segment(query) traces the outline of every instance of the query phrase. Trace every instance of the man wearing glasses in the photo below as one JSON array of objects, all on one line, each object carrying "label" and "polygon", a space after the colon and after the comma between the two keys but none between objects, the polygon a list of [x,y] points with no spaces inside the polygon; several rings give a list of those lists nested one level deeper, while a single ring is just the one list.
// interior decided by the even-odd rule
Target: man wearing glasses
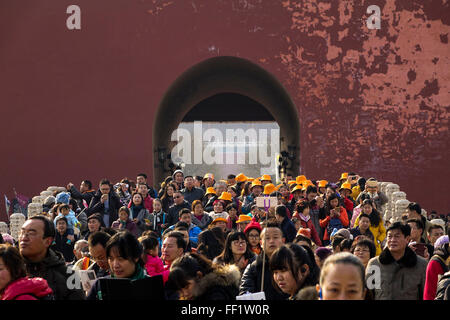
[{"label": "man wearing glasses", "polygon": [[173,195],[174,203],[169,209],[168,211],[167,218],[168,227],[172,226],[173,225],[178,222],[179,218],[179,213],[181,209],[186,208],[190,210],[191,209],[189,203],[185,200],[183,195],[181,191],[177,190],[179,191],[175,191]]},{"label": "man wearing glasses", "polygon": [[112,223],[118,219],[118,211],[121,206],[120,198],[112,191],[111,185],[109,181],[105,179],[101,180],[99,185],[99,189],[95,195],[92,199],[87,212],[88,217],[94,213],[100,213],[103,218],[104,223],[106,227],[110,227]]},{"label": "man wearing glasses", "polygon": [[19,237],[19,249],[21,254],[24,258],[26,264],[27,274],[30,277],[40,277],[46,280],[53,291],[54,296],[56,300],[82,300],[85,298],[84,293],[81,289],[73,288],[73,283],[69,278],[72,273],[68,272],[64,259],[61,254],[55,253],[50,247],[56,234],[54,225],[50,220],[43,216],[34,216],[26,221],[23,225]]}]

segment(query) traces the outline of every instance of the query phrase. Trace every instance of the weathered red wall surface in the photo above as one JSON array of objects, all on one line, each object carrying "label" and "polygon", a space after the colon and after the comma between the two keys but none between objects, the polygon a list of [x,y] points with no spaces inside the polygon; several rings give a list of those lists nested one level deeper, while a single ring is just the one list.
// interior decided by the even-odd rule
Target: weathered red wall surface
[{"label": "weathered red wall surface", "polygon": [[[449,197],[437,191],[446,189],[450,175],[449,155],[450,70],[448,37],[450,29],[449,1],[301,1],[225,0],[164,1],[148,0],[87,1],[40,0],[36,1],[1,1],[0,6],[0,92],[1,124],[0,193],[13,197],[12,188],[31,197],[50,185],[64,185],[70,181],[78,184],[81,179],[89,178],[96,183],[104,176],[116,181],[124,176],[134,177],[138,171],[152,171],[152,122],[158,105],[168,87],[188,68],[208,58],[227,55],[248,59],[269,71],[284,85],[298,109],[301,132],[301,169],[308,177],[337,179],[341,172],[351,170],[367,177],[375,176],[380,180],[397,182],[410,200],[420,202],[429,213],[433,209],[446,214],[450,206]],[[366,26],[366,7],[376,4],[382,12],[381,30],[369,30]],[[73,3],[81,7],[81,30],[68,30],[66,8]]]}]

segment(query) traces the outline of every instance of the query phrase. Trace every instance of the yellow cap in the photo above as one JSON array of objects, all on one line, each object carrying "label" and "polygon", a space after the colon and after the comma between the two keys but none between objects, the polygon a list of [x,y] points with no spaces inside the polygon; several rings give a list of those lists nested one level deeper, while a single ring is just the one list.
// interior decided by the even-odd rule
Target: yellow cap
[{"label": "yellow cap", "polygon": [[298,176],[296,178],[296,182],[297,184],[301,184],[305,181],[307,180],[305,176],[303,175]]},{"label": "yellow cap", "polygon": [[212,187],[208,187],[205,195],[211,194],[215,194],[216,196],[216,192],[214,188]]},{"label": "yellow cap", "polygon": [[269,183],[264,186],[264,193],[265,195],[269,195],[274,192],[276,191],[276,187],[271,183]]},{"label": "yellow cap", "polygon": [[247,181],[247,177],[242,173],[238,174],[236,177],[236,181],[239,182],[243,182]]},{"label": "yellow cap", "polygon": [[231,201],[232,201],[232,198],[230,193],[228,192],[222,192],[222,193],[218,199],[220,200]]}]

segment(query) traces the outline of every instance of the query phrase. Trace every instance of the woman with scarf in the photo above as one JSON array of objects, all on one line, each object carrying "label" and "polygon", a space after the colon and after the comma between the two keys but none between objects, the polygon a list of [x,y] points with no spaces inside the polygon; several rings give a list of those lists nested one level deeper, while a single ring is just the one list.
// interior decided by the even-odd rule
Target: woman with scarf
[{"label": "woman with scarf", "polygon": [[[143,250],[137,239],[129,232],[125,231],[116,234],[109,239],[106,245],[106,255],[111,273],[112,274],[103,278],[110,279],[123,279],[138,280],[143,279],[148,276],[144,267],[144,263],[142,259]],[[102,300],[102,290],[99,279],[97,279],[88,294],[85,300]]]},{"label": "woman with scarf", "polygon": [[300,228],[305,228],[310,229],[311,239],[318,247],[321,247],[322,245],[319,235],[311,219],[310,213],[310,209],[311,207],[309,202],[305,199],[300,199],[296,204],[296,210],[294,214],[294,218],[295,216],[300,222]]},{"label": "woman with scarf", "polygon": [[137,238],[145,231],[151,229],[153,222],[153,214],[150,214],[148,210],[144,206],[144,198],[140,193],[136,192],[132,195],[132,200],[130,208],[130,219],[136,224],[137,228]]}]

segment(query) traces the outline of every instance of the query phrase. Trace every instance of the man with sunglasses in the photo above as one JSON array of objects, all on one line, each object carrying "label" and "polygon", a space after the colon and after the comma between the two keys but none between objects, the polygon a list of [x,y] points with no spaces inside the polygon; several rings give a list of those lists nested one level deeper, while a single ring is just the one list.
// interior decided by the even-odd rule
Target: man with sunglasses
[{"label": "man with sunglasses", "polygon": [[175,191],[173,194],[174,204],[170,207],[169,208],[167,216],[167,220],[168,226],[169,227],[173,225],[178,222],[179,218],[179,213],[181,209],[186,208],[190,210],[191,208],[189,204],[184,198],[183,193],[180,191]]}]

